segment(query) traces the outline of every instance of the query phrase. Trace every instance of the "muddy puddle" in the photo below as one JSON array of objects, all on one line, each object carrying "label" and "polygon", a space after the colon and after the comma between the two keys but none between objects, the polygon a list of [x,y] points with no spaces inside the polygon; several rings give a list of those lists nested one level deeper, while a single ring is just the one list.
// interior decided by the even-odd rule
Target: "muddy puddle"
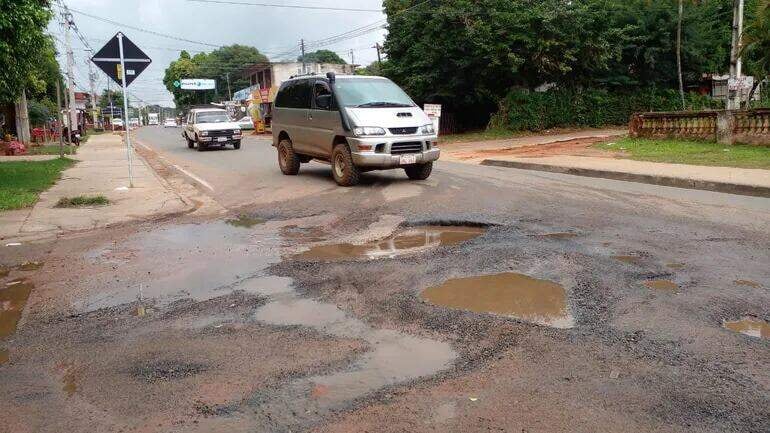
[{"label": "muddy puddle", "polygon": [[33,284],[25,280],[19,280],[11,281],[0,286],[0,340],[13,334],[22,315],[26,303],[33,288]]},{"label": "muddy puddle", "polygon": [[264,219],[244,214],[242,214],[237,217],[224,221],[229,225],[236,227],[247,228],[252,228],[255,226],[265,223],[267,221]]},{"label": "muddy puddle", "polygon": [[743,279],[739,279],[734,281],[734,284],[741,286],[753,288],[760,288],[761,286],[760,284],[754,281],[750,280]]},{"label": "muddy puddle", "polygon": [[553,233],[549,233],[534,235],[534,237],[547,239],[551,239],[562,240],[575,238],[579,235],[577,233],[569,232],[555,232]]},{"label": "muddy puddle", "polygon": [[43,266],[42,262],[33,261],[29,261],[21,264],[17,267],[18,270],[23,271],[34,271],[38,270]]},{"label": "muddy puddle", "polygon": [[456,226],[419,226],[405,229],[387,238],[362,244],[355,244],[347,243],[316,246],[293,257],[302,260],[321,260],[330,261],[352,259],[369,259],[388,258],[420,251],[424,249],[456,245],[477,237],[486,232],[486,228],[480,227]]},{"label": "muddy puddle", "polygon": [[732,321],[726,321],[723,323],[723,327],[732,331],[756,338],[770,339],[770,323],[760,319],[752,317],[744,317],[743,319]]},{"label": "muddy puddle", "polygon": [[614,259],[621,262],[629,264],[637,264],[640,262],[641,258],[642,257],[630,255],[616,255],[612,257]]},{"label": "muddy puddle", "polygon": [[553,282],[533,278],[526,275],[514,273],[497,274],[455,279],[449,280],[440,285],[426,289],[422,294],[422,298],[433,304],[456,309],[468,310],[479,313],[488,313],[512,317],[532,323],[563,329],[574,327],[574,320],[569,311],[566,292],[563,287]]},{"label": "muddy puddle", "polygon": [[665,291],[674,292],[679,290],[679,286],[672,281],[668,280],[646,280],[643,284],[648,288],[661,291]]}]

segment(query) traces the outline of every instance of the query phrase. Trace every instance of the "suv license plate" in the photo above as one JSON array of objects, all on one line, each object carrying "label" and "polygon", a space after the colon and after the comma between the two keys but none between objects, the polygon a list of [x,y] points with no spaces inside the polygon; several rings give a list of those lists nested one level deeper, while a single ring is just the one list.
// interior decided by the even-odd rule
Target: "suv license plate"
[{"label": "suv license plate", "polygon": [[403,165],[415,164],[416,162],[416,155],[412,154],[408,155],[401,155],[400,158],[400,164]]},{"label": "suv license plate", "polygon": [[218,137],[217,140],[219,142],[224,142],[228,140],[227,137]]}]

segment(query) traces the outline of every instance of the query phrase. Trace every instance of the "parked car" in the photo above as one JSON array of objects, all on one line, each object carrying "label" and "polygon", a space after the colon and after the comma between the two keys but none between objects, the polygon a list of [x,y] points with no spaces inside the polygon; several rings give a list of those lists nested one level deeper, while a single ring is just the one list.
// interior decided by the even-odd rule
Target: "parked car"
[{"label": "parked car", "polygon": [[132,127],[136,127],[140,126],[140,122],[138,118],[130,118],[129,121],[129,126]]},{"label": "parked car", "polygon": [[119,118],[116,118],[112,120],[112,125],[116,127],[123,127],[124,125],[123,120]]},{"label": "parked car", "polygon": [[171,128],[176,128],[177,126],[176,120],[172,118],[168,118],[164,120],[163,124],[164,128],[173,127]]},{"label": "parked car", "polygon": [[249,116],[245,116],[237,121],[242,131],[243,130],[251,130],[255,129],[254,126],[252,118]]},{"label": "parked car", "polygon": [[285,175],[297,175],[301,164],[314,158],[330,162],[334,179],[341,186],[357,185],[361,171],[403,168],[410,179],[417,180],[427,179],[431,174],[433,162],[439,158],[440,152],[437,146],[437,135],[431,120],[401,88],[387,78],[371,76],[336,76],[331,72],[324,77],[313,75],[296,77],[284,82],[277,93],[274,105],[272,124],[273,144],[277,149],[279,166]]},{"label": "parked car", "polygon": [[188,112],[186,124],[182,132],[182,136],[186,139],[188,148],[193,148],[197,144],[198,151],[202,151],[213,145],[222,146],[232,144],[235,149],[240,149],[241,145],[242,134],[238,123],[232,121],[225,110],[214,108],[206,108],[204,109],[192,109]]}]

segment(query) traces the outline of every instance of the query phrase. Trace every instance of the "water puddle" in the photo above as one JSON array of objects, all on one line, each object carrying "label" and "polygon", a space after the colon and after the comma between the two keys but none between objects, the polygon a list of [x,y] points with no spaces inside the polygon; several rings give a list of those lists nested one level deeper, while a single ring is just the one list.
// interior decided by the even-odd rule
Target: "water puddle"
[{"label": "water puddle", "polygon": [[574,238],[578,236],[578,233],[566,232],[557,232],[553,233],[549,233],[536,235],[534,236],[540,238],[552,239],[556,239],[561,240]]},{"label": "water puddle", "polygon": [[387,238],[362,244],[354,244],[348,243],[316,246],[294,257],[301,260],[324,260],[328,261],[363,258],[367,259],[388,258],[436,247],[456,245],[477,237],[486,232],[486,228],[480,227],[456,226],[421,226],[406,229]]},{"label": "water puddle", "polygon": [[0,365],[2,365],[8,362],[9,360],[9,354],[8,350],[4,348],[0,348]]},{"label": "water puddle", "polygon": [[251,216],[244,214],[240,214],[237,218],[231,219],[226,220],[225,222],[230,225],[235,227],[246,228],[252,228],[255,226],[262,224],[266,222],[266,220],[261,218]]},{"label": "water puddle", "polygon": [[514,273],[497,274],[455,279],[449,280],[440,285],[426,289],[422,294],[423,298],[434,304],[451,308],[467,310],[479,313],[489,313],[513,317],[526,321],[555,328],[566,329],[574,326],[574,320],[568,309],[566,292],[563,287],[553,282],[533,278],[526,275]]},{"label": "water puddle", "polygon": [[629,264],[638,264],[641,259],[642,258],[638,256],[626,255],[616,255],[612,257],[614,259],[621,262]]},{"label": "water puddle", "polygon": [[14,280],[0,287],[0,339],[5,338],[13,334],[20,319],[29,296],[34,286],[33,284],[25,280]]},{"label": "water puddle", "polygon": [[38,270],[43,266],[43,262],[32,261],[28,261],[18,265],[17,269],[21,271],[33,271]]},{"label": "water puddle", "polygon": [[763,320],[752,317],[746,317],[740,320],[730,321],[726,321],[723,323],[723,327],[734,332],[740,333],[752,337],[757,338],[770,339],[770,324]]},{"label": "water puddle", "polygon": [[734,280],[734,284],[741,286],[743,286],[753,288],[758,288],[762,287],[760,284],[754,281],[742,279]]},{"label": "water puddle", "polygon": [[671,263],[667,263],[666,266],[671,269],[682,269],[686,267],[686,264],[684,263],[673,262]]},{"label": "water puddle", "polygon": [[646,280],[643,284],[648,288],[656,290],[665,291],[669,291],[673,292],[678,290],[679,286],[675,283],[669,280]]}]

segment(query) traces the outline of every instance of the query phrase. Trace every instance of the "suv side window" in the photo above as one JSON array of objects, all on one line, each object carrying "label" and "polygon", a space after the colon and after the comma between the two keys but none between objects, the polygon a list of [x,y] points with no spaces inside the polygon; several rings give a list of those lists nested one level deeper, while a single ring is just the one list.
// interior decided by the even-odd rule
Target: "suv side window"
[{"label": "suv side window", "polygon": [[[320,109],[316,101],[319,96],[331,96],[331,91],[329,85],[324,81],[316,81],[313,86],[313,107],[316,109]],[[333,110],[336,108],[332,105],[328,110]]]},{"label": "suv side window", "polygon": [[279,91],[275,102],[275,106],[279,108],[290,108],[291,106],[292,92],[295,82],[287,82]]},{"label": "suv side window", "polygon": [[293,87],[291,108],[305,109],[309,109],[311,107],[311,103],[312,89],[309,80],[300,80],[302,81],[297,81]]}]

